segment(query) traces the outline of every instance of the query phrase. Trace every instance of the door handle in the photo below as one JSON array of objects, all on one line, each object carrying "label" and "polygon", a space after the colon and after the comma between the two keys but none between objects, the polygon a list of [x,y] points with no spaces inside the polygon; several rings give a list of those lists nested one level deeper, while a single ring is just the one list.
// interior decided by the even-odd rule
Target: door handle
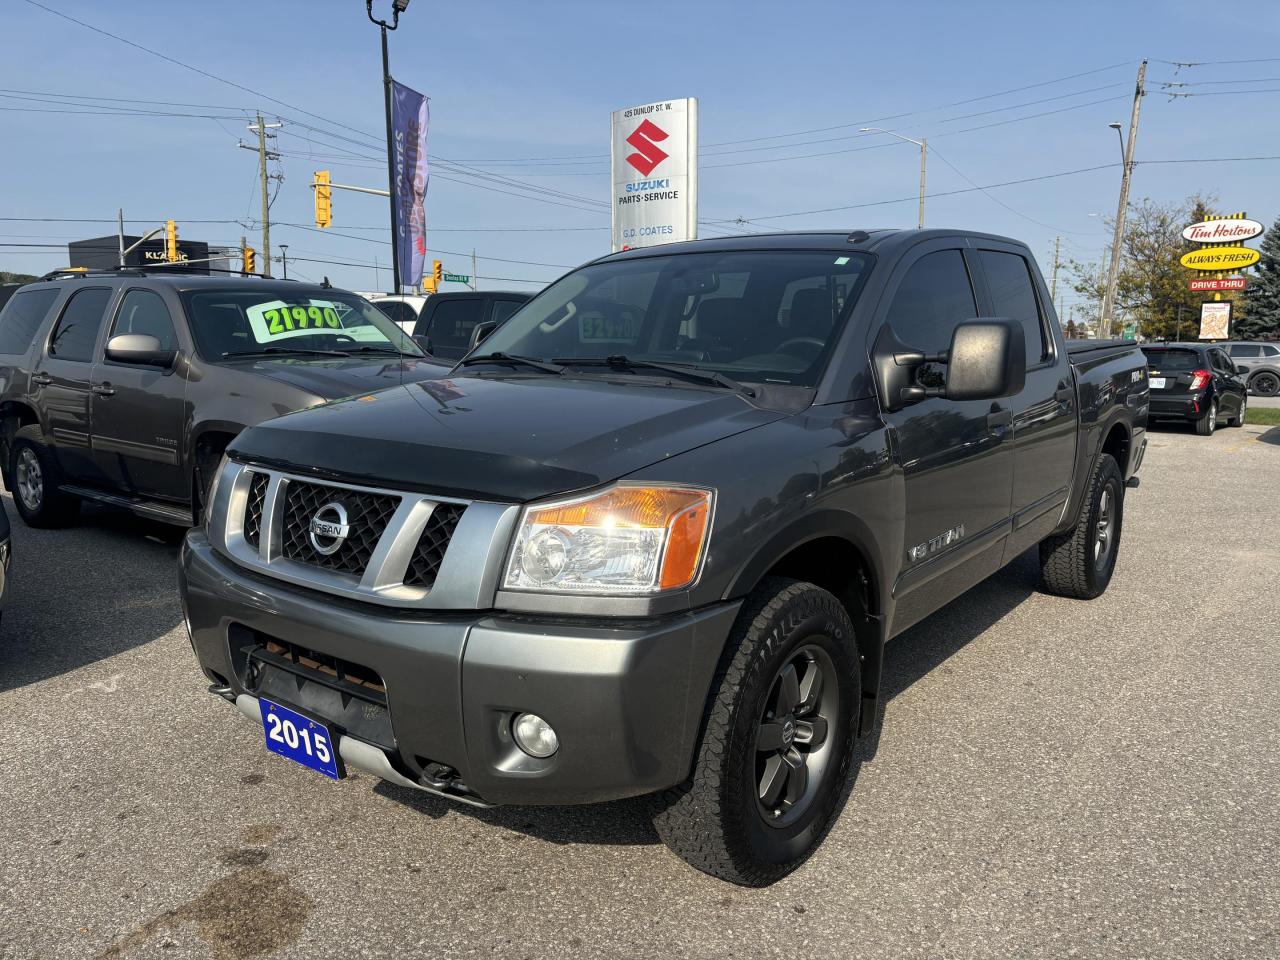
[{"label": "door handle", "polygon": [[31,377],[32,383],[39,386],[46,386],[52,383],[53,378],[49,375],[40,373],[36,373]]},{"label": "door handle", "polygon": [[107,383],[94,385],[92,390],[95,395],[103,397],[109,397],[115,394],[116,390]]},{"label": "door handle", "polygon": [[1069,402],[1075,394],[1071,384],[1064,380],[1059,382],[1053,398],[1058,402],[1063,403]]},{"label": "door handle", "polygon": [[1013,415],[1011,410],[1006,408],[994,408],[987,416],[986,420],[988,429],[993,431],[1005,428],[1012,425],[1013,419]]}]

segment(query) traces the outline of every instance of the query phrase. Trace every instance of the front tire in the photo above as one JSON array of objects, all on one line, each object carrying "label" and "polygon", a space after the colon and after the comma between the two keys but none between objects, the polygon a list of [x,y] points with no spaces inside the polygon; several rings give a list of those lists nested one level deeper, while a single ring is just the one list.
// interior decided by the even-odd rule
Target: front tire
[{"label": "front tire", "polygon": [[1265,371],[1254,376],[1248,385],[1249,390],[1260,396],[1273,396],[1280,392],[1280,376],[1270,371]]},{"label": "front tire", "polygon": [[1213,434],[1216,428],[1218,413],[1218,404],[1216,400],[1211,403],[1209,408],[1195,423],[1196,434],[1203,436],[1209,436]]},{"label": "front tire", "polygon": [[1240,405],[1237,414],[1228,420],[1228,426],[1238,428],[1244,425],[1246,417],[1248,400],[1247,395],[1241,398]]},{"label": "front tire", "polygon": [[846,610],[832,594],[810,583],[770,577],[747,598],[731,633],[709,696],[703,732],[691,780],[661,796],[653,823],[660,837],[673,852],[700,871],[742,886],[766,886],[799,867],[823,838],[835,817],[848,779],[861,700],[860,666],[854,626]]},{"label": "front tire", "polygon": [[1039,544],[1042,590],[1053,594],[1080,599],[1093,599],[1105,592],[1114,571],[1122,532],[1124,483],[1118,464],[1110,454],[1103,453],[1098,456],[1075,527],[1065,533],[1047,538]]},{"label": "front tire", "polygon": [[80,499],[60,492],[61,474],[55,459],[42,441],[40,429],[37,425],[29,425],[18,430],[9,447],[10,459],[9,468],[14,502],[24,522],[30,527],[43,528],[63,526],[72,521],[79,512]]}]

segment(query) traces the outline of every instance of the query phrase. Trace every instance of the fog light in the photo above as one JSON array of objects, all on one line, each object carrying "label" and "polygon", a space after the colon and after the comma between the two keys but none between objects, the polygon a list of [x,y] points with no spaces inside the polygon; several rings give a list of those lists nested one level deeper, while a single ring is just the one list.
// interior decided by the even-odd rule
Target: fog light
[{"label": "fog light", "polygon": [[513,719],[512,732],[517,745],[526,753],[536,758],[548,758],[558,750],[558,737],[549,723],[539,716],[531,713],[520,713]]}]

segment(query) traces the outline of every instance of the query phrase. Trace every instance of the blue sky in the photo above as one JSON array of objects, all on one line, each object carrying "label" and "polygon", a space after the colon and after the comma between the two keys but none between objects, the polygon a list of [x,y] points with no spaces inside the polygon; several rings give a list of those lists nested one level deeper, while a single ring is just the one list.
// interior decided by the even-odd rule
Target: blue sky
[{"label": "blue sky", "polygon": [[[470,272],[469,251],[479,252],[481,286],[528,288],[608,249],[608,122],[611,109],[666,98],[697,96],[701,118],[700,217],[710,220],[757,219],[757,228],[915,226],[917,148],[856,132],[869,122],[931,139],[930,194],[1102,165],[1105,169],[1010,186],[929,198],[926,222],[1010,234],[1028,241],[1048,273],[1054,236],[1062,236],[1064,257],[1097,258],[1109,239],[1096,213],[1114,213],[1119,180],[1119,142],[1108,121],[1127,121],[1137,63],[1151,58],[1137,150],[1138,161],[1280,155],[1280,4],[1255,3],[1245,19],[1225,20],[1202,2],[751,3],[453,2],[414,0],[391,39],[392,74],[432,98],[431,152],[437,159],[427,201],[429,251],[455,272]],[[378,37],[359,0],[220,0],[216,3],[39,1],[47,6],[257,92],[237,89],[64,20],[23,0],[5,0],[0,218],[113,218],[121,205],[139,232],[172,215],[185,238],[232,244],[258,228],[241,226],[257,216],[256,156],[234,146],[254,109],[286,122],[278,141],[285,178],[273,208],[273,243],[288,242],[292,273],[366,290],[376,288],[373,268],[305,262],[300,258],[382,264],[380,287],[389,287],[385,200],[336,192],[335,225],[327,234],[288,225],[312,223],[311,173],[328,168],[335,181],[385,187],[385,170],[377,158],[383,122]],[[1280,212],[1280,159],[1250,162],[1142,164],[1135,173],[1134,196],[1173,200],[1197,190],[1218,195],[1224,211],[1242,210],[1270,224]],[[0,243],[51,243],[114,232],[113,225],[3,219]],[[0,247],[0,269],[40,272],[66,262],[62,251]],[[86,110],[86,96],[105,106],[202,116],[156,116],[34,111]],[[1266,59],[1179,68],[1163,61]],[[791,217],[773,215],[860,204],[881,205]],[[1173,89],[1198,95],[1170,101],[1162,82],[1198,84]],[[136,100],[169,101],[200,106],[146,106]]]}]

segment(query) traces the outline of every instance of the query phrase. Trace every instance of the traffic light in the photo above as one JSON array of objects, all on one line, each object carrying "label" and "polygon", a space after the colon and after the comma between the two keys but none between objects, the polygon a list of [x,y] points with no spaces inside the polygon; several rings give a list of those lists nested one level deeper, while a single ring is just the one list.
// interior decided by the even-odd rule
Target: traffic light
[{"label": "traffic light", "polygon": [[421,283],[421,287],[424,294],[434,294],[438,292],[438,286],[434,276],[423,276]]},{"label": "traffic light", "polygon": [[315,223],[318,228],[327,228],[331,226],[332,220],[332,203],[331,176],[329,171],[317,171],[314,175],[314,185]]},{"label": "traffic light", "polygon": [[437,259],[433,261],[433,279],[438,286],[443,280],[443,265],[442,261]]},{"label": "traffic light", "polygon": [[170,262],[176,262],[178,259],[178,237],[177,224],[173,219],[169,219],[166,223],[165,231],[166,259]]},{"label": "traffic light", "polygon": [[243,273],[250,274],[256,273],[256,255],[255,251],[252,247],[246,246],[242,250],[243,268]]}]

